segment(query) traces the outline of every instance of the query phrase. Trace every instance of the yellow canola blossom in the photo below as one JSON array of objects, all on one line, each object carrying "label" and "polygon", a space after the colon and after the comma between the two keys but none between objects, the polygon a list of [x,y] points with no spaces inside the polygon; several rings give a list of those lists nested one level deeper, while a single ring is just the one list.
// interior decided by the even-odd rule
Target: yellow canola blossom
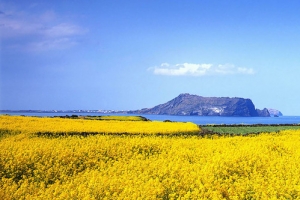
[{"label": "yellow canola blossom", "polygon": [[[5,137],[0,140],[0,199],[8,200],[13,199],[60,199],[64,200],[73,199],[300,199],[300,130],[289,130],[278,133],[264,134],[252,137],[248,136],[201,138],[196,136],[177,136],[172,137],[151,135],[147,136],[133,135],[99,135],[84,137],[79,136],[67,137],[39,137],[26,133],[31,133],[42,128],[37,124],[33,131],[18,123],[12,121],[1,122],[1,129],[13,126],[22,132],[15,135]],[[28,121],[27,126],[34,128],[32,124]],[[40,123],[39,118],[33,118]],[[16,122],[22,118],[15,118]]]},{"label": "yellow canola blossom", "polygon": [[54,135],[73,135],[96,134],[129,134],[133,135],[140,134],[180,134],[184,133],[189,134],[195,134],[199,133],[199,127],[195,124],[189,122],[187,123],[180,122],[168,123],[156,121],[152,122],[144,121],[105,121],[95,120],[73,119],[49,118],[30,117],[14,116],[0,116],[0,129],[3,130],[17,131],[25,133],[32,133]]}]

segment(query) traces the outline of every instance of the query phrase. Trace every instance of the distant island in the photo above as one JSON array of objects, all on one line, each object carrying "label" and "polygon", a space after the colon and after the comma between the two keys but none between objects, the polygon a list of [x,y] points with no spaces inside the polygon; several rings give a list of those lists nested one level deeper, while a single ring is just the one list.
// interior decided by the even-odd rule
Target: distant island
[{"label": "distant island", "polygon": [[184,93],[173,99],[165,103],[155,106],[151,108],[146,108],[138,110],[95,110],[0,110],[0,113],[58,113],[77,114],[82,113],[95,115],[95,113],[104,114],[116,114],[120,113],[127,114],[135,114],[139,115],[143,114],[164,115],[195,116],[221,116],[244,117],[272,117],[270,116],[278,117],[283,115],[280,111],[272,108],[256,109],[251,99],[233,97],[235,98],[225,97],[205,97]]},{"label": "distant island", "polygon": [[204,97],[196,95],[186,94],[181,94],[177,97],[171,100],[166,103],[158,105],[152,108],[145,108],[140,110],[130,111],[127,113],[138,114],[145,114],[168,115],[182,115],[211,116],[220,116],[253,117],[269,117],[271,116],[267,108],[261,109],[256,109],[252,101],[253,100],[243,98],[233,97],[235,98],[223,97]]}]

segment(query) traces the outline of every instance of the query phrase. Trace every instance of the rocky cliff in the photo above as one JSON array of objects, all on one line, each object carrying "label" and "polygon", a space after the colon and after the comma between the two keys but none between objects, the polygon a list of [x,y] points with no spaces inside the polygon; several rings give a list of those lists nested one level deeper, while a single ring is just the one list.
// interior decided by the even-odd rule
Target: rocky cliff
[{"label": "rocky cliff", "polygon": [[187,115],[210,116],[228,116],[251,117],[256,117],[258,116],[269,117],[270,115],[267,109],[260,110],[255,108],[253,102],[249,99],[240,98],[218,97],[204,97],[196,95],[186,94],[180,94],[179,96],[166,103],[158,105],[152,108],[147,108],[135,111],[131,111],[130,113],[141,114],[147,114],[170,115]]},{"label": "rocky cliff", "polygon": [[270,115],[275,116],[283,116],[283,114],[278,110],[270,108],[268,108],[268,110],[270,114]]}]

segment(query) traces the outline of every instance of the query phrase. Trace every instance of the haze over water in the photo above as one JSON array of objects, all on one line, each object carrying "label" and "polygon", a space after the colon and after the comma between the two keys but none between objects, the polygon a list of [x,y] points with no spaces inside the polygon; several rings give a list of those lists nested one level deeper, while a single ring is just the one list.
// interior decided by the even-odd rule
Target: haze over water
[{"label": "haze over water", "polygon": [[[182,122],[192,122],[196,124],[202,125],[213,124],[300,124],[300,116],[291,116],[269,117],[231,117],[209,116],[186,116],[164,115],[139,115],[148,118],[153,121],[161,121],[168,120]],[[14,112],[10,113],[6,112],[1,113],[2,114],[16,115],[35,116],[41,116],[39,117],[48,116],[57,116],[76,115],[81,116],[79,115],[85,116],[90,115],[92,116],[107,115],[136,116],[136,114],[112,113],[107,114],[105,113],[79,113],[73,112],[67,113],[39,113],[41,112],[35,113],[33,112],[29,113],[27,112],[21,113]]]}]

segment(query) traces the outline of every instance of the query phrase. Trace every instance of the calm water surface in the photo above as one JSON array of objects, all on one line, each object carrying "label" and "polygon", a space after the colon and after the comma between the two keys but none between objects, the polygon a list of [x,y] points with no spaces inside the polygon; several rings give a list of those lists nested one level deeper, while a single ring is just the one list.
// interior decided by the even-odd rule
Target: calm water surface
[{"label": "calm water surface", "polygon": [[[184,116],[164,115],[140,115],[147,118],[153,121],[161,121],[168,120],[182,122],[192,122],[200,125],[213,124],[300,124],[300,116],[293,116],[271,117],[231,117],[209,116]],[[80,115],[84,116],[89,115],[93,116],[106,115],[111,115],[132,116],[136,116],[136,114],[132,114],[116,113],[112,114],[96,113],[73,113],[75,112],[69,113],[19,113],[13,112],[11,113],[0,113],[1,114],[17,115],[34,116],[51,116]]]}]

